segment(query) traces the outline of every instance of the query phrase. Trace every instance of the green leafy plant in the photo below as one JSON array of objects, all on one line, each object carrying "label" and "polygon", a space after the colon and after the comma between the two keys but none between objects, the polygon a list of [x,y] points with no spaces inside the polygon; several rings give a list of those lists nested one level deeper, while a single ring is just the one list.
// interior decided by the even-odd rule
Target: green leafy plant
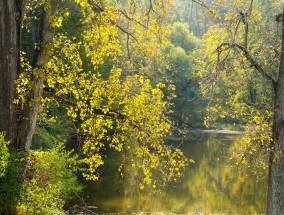
[{"label": "green leafy plant", "polygon": [[79,184],[76,176],[72,170],[71,165],[74,161],[70,153],[66,152],[61,143],[60,145],[47,151],[39,151],[37,150],[31,151],[26,159],[26,164],[22,176],[24,177],[19,199],[17,206],[17,214],[65,214],[63,208],[65,201],[69,199],[73,196],[72,194],[78,193],[82,188]]},{"label": "green leafy plant", "polygon": [[6,146],[10,143],[8,141],[7,143],[4,139],[5,134],[4,133],[0,133],[0,177],[3,177],[5,174],[7,168],[9,156],[8,147]]}]

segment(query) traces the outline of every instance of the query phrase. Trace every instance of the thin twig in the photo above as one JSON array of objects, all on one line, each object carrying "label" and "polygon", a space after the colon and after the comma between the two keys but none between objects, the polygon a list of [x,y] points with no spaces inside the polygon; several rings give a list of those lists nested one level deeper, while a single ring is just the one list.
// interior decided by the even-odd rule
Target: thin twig
[{"label": "thin twig", "polygon": [[256,62],[256,61],[253,57],[251,53],[244,47],[236,43],[225,42],[223,43],[215,50],[221,53],[223,51],[223,47],[236,48],[240,50],[244,55],[246,59],[250,62],[251,66],[255,68],[264,78],[272,82],[272,84],[275,84],[276,82],[270,75],[266,73],[262,66]]}]

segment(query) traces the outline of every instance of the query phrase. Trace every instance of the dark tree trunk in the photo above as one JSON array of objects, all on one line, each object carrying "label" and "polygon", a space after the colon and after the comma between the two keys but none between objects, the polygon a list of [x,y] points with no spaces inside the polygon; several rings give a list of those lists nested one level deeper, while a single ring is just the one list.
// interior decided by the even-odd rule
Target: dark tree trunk
[{"label": "dark tree trunk", "polygon": [[280,62],[279,72],[278,79],[274,86],[275,93],[274,112],[273,139],[273,143],[271,151],[269,165],[268,188],[267,213],[269,215],[277,215],[284,214],[284,26],[284,14],[283,12],[281,21],[282,31],[282,44]]},{"label": "dark tree trunk", "polygon": [[50,22],[55,15],[59,0],[50,0],[49,2],[50,6],[49,6],[47,11],[43,11],[41,15],[41,21],[39,29],[39,37],[37,42],[39,45],[39,49],[36,49],[34,58],[33,63],[34,73],[32,77],[32,84],[33,88],[31,92],[28,97],[23,111],[18,130],[17,137],[16,135],[17,142],[24,146],[25,150],[29,150],[30,149],[35,128],[38,114],[41,108],[41,99],[43,92],[43,85],[45,78],[45,65],[48,61],[50,56],[54,34],[54,28]]},{"label": "dark tree trunk", "polygon": [[13,101],[16,95],[15,86],[15,82],[18,77],[20,70],[19,58],[20,36],[22,17],[22,6],[26,2],[18,0],[0,0],[0,131],[6,131],[6,140],[13,140],[16,132],[16,110],[13,104]]},{"label": "dark tree trunk", "polygon": [[32,138],[34,131],[38,114],[41,106],[40,99],[42,95],[44,78],[44,67],[50,56],[50,50],[54,34],[54,28],[50,22],[55,15],[59,0],[50,0],[47,11],[43,11],[41,19],[41,25],[39,39],[37,42],[40,47],[36,52],[33,64],[35,73],[32,76],[32,80],[31,80],[33,87],[30,94],[26,100],[26,104],[21,104],[24,106],[23,110],[17,110],[13,103],[16,96],[16,88],[15,83],[20,73],[20,39],[23,16],[26,4],[26,0],[0,0],[0,131],[6,131],[6,139],[12,141],[11,147],[14,148],[30,149]]}]

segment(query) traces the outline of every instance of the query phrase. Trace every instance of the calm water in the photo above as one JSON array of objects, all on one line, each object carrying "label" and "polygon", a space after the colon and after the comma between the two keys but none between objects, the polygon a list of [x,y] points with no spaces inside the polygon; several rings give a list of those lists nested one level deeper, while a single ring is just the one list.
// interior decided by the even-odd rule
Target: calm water
[{"label": "calm water", "polygon": [[86,184],[86,188],[83,195],[85,202],[89,205],[94,205],[98,207],[97,211],[102,214],[127,214],[144,212],[150,214],[158,213],[165,214],[251,214],[261,214],[265,213],[266,203],[266,178],[258,181],[255,176],[250,176],[245,179],[237,174],[236,167],[229,167],[229,161],[228,148],[233,144],[238,144],[238,136],[215,134],[200,134],[192,134],[180,147],[188,157],[194,159],[195,163],[188,166],[183,177],[180,182],[172,184],[163,192],[158,194],[138,194],[137,189],[130,181],[123,180],[116,174],[117,168],[118,155],[114,155],[107,163],[102,173],[102,178],[99,182]]}]

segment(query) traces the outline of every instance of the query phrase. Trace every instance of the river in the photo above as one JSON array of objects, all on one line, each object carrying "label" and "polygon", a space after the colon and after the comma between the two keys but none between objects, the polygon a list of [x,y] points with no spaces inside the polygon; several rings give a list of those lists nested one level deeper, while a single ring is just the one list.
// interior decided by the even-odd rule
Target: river
[{"label": "river", "polygon": [[110,157],[101,173],[101,180],[97,182],[88,182],[84,191],[83,197],[86,204],[97,207],[96,212],[103,214],[136,214],[140,213],[151,214],[248,214],[264,214],[266,207],[266,199],[267,181],[266,177],[260,179],[250,173],[247,177],[243,177],[238,173],[236,165],[231,166],[228,152],[228,148],[234,144],[238,144],[239,135],[225,134],[208,134],[196,132],[181,142],[180,147],[188,157],[192,158],[196,162],[187,166],[184,176],[179,182],[170,184],[167,189],[160,193],[152,194],[137,194],[135,187],[128,185],[133,184],[125,179],[121,179],[116,172],[117,167],[116,165],[119,154]]}]

